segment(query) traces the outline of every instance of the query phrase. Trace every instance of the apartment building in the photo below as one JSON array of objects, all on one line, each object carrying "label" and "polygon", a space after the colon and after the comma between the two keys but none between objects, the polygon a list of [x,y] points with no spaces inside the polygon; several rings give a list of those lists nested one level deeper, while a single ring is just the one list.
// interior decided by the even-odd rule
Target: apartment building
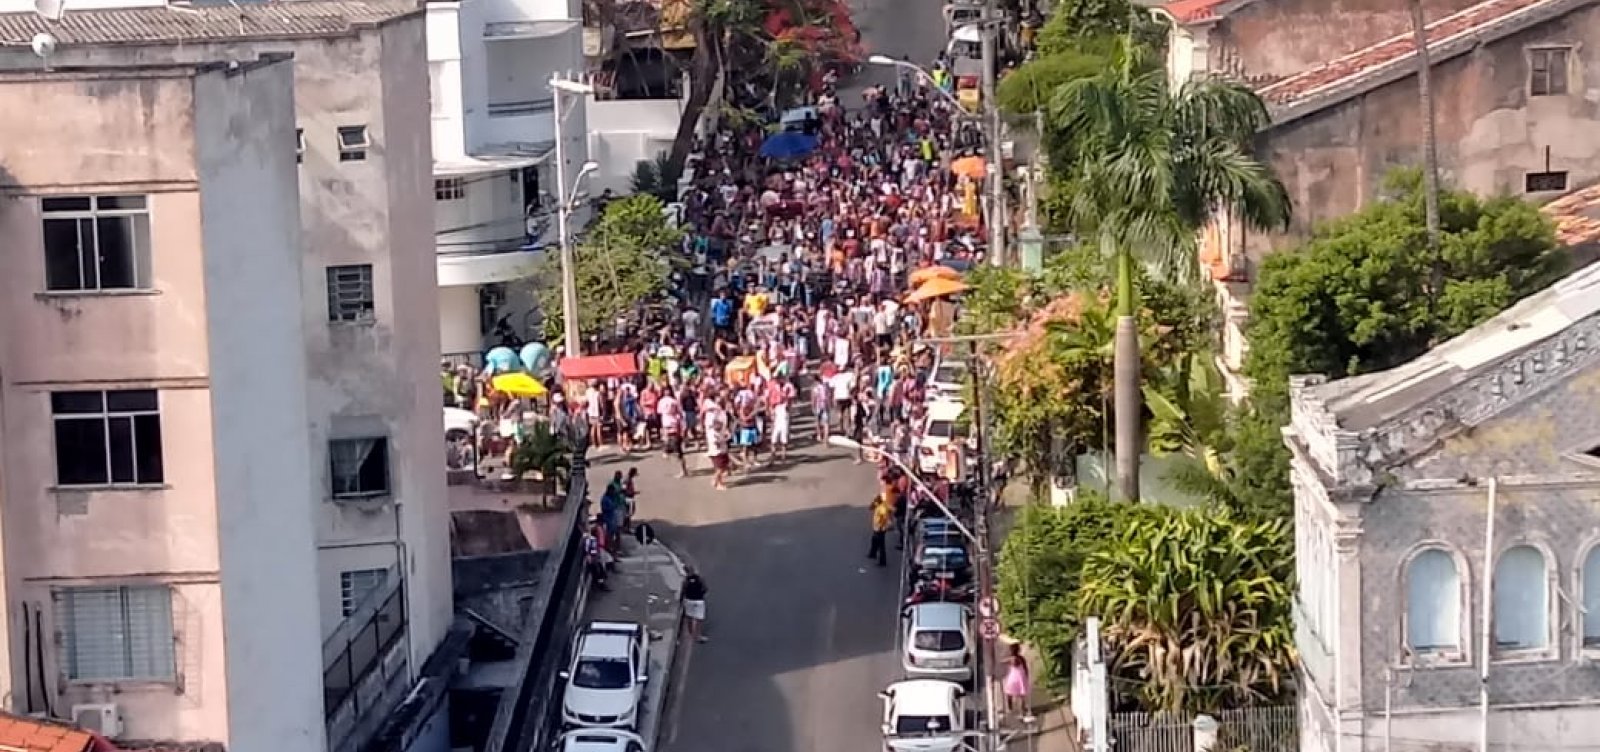
[{"label": "apartment building", "polygon": [[[415,683],[421,666],[438,646],[452,620],[448,531],[436,368],[438,355],[435,260],[429,231],[432,209],[425,22],[422,6],[412,0],[316,0],[179,7],[124,0],[96,0],[105,10],[71,3],[63,21],[50,22],[32,14],[29,0],[0,0],[0,25],[0,70],[37,71],[41,66],[29,43],[37,33],[50,32],[59,42],[49,62],[52,69],[244,60],[270,52],[293,55],[292,133],[285,137],[299,200],[298,295],[276,297],[279,315],[297,321],[304,342],[296,384],[306,395],[304,426],[312,474],[304,490],[281,480],[285,501],[308,517],[313,530],[315,574],[310,588],[321,638],[297,649],[317,654],[324,676],[323,718],[328,749],[347,749],[371,735]],[[168,358],[169,337],[136,339],[151,364]],[[239,359],[257,360],[248,332],[229,333]],[[14,136],[0,124],[0,144],[28,143]],[[182,729],[155,729],[150,734],[180,739]]]},{"label": "apartment building", "polygon": [[[442,352],[460,360],[473,360],[484,350],[499,323],[527,340],[539,337],[539,320],[530,276],[556,239],[555,215],[558,172],[563,172],[570,191],[588,157],[585,97],[554,92],[548,84],[555,73],[574,78],[584,69],[579,0],[427,0],[427,51],[432,107],[432,138],[439,319]],[[562,137],[562,171],[556,168],[558,130]],[[561,125],[556,123],[557,96],[561,96]]]},{"label": "apartment building", "polygon": [[319,674],[315,505],[320,503],[305,377],[309,349],[303,323],[293,312],[302,300],[301,222],[294,152],[293,70],[285,57],[192,65],[56,66],[0,73],[0,110],[29,116],[4,118],[0,155],[0,253],[8,273],[0,276],[0,515],[6,638],[0,644],[0,695],[13,710],[75,720],[141,748],[166,741],[222,743],[235,752],[322,748],[324,731]]}]

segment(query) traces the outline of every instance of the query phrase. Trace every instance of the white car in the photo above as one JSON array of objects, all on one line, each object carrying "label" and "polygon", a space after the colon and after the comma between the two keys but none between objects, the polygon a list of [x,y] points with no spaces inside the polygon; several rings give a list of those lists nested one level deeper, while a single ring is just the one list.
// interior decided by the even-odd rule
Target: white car
[{"label": "white car", "polygon": [[955,752],[964,746],[966,734],[963,701],[966,692],[955,682],[929,679],[917,679],[893,683],[879,694],[883,704],[883,752]]},{"label": "white car", "polygon": [[908,678],[942,679],[960,682],[968,682],[973,676],[973,655],[970,637],[971,613],[967,607],[959,603],[937,602],[924,602],[907,607],[903,615],[904,637],[903,669]]},{"label": "white car", "polygon": [[956,425],[965,410],[965,406],[957,402],[941,401],[930,403],[927,407],[925,419],[920,429],[917,442],[916,461],[918,471],[929,474],[938,474],[945,465],[945,449],[956,437],[957,430]]},{"label": "white car", "polygon": [[585,626],[574,640],[571,665],[559,675],[565,682],[562,709],[562,720],[568,727],[637,729],[638,710],[647,678],[648,634],[639,623],[595,621]]},{"label": "white car", "polygon": [[969,373],[969,368],[966,362],[959,360],[950,360],[940,359],[926,380],[925,401],[930,403],[943,400],[960,401],[964,395]]},{"label": "white car", "polygon": [[615,729],[593,729],[582,728],[568,731],[559,738],[556,748],[559,752],[644,752],[645,746],[641,737],[631,732]]}]

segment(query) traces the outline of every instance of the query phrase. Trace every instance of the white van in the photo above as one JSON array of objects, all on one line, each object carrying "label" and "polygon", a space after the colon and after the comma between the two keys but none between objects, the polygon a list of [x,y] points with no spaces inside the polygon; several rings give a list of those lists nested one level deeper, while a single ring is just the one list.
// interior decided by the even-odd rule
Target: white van
[{"label": "white van", "polygon": [[980,60],[982,55],[982,28],[977,24],[967,24],[953,28],[950,33],[947,54],[953,62],[965,59]]}]

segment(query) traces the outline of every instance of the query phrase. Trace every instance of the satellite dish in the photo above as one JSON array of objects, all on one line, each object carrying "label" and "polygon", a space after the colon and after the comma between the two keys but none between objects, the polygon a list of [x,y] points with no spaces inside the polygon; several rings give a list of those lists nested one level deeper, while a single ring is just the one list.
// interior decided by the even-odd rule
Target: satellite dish
[{"label": "satellite dish", "polygon": [[60,21],[64,15],[65,9],[65,0],[34,0],[34,7],[36,14],[50,21]]},{"label": "satellite dish", "polygon": [[55,37],[48,33],[39,33],[34,36],[31,41],[32,50],[38,57],[48,59],[56,49],[57,41]]}]

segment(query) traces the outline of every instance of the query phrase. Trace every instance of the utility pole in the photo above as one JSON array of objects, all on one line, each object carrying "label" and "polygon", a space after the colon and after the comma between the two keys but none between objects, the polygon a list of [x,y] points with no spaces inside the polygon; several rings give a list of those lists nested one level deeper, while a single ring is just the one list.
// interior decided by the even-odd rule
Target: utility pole
[{"label": "utility pole", "polygon": [[[994,557],[989,525],[990,512],[994,504],[991,465],[988,450],[984,384],[990,383],[987,364],[978,356],[979,342],[974,340],[971,344],[971,361],[969,370],[974,376],[974,404],[973,423],[976,442],[978,494],[974,512],[975,535],[979,541],[976,566],[979,585],[979,604],[994,603]],[[985,710],[981,752],[997,752],[1003,746],[999,742],[994,671],[998,657],[997,644],[998,636],[983,635],[984,646],[980,667],[983,673],[982,686]],[[983,619],[997,618],[997,614],[992,612]]]},{"label": "utility pole", "polygon": [[561,276],[565,354],[568,358],[581,356],[581,336],[578,318],[578,302],[575,278],[575,260],[569,230],[570,219],[578,182],[593,171],[596,166],[591,161],[585,164],[569,190],[566,178],[564,116],[563,99],[566,94],[585,96],[593,92],[592,87],[581,82],[562,78],[560,74],[553,74],[549,84],[552,94],[555,141],[554,152],[557,189],[557,218]]},{"label": "utility pole", "polygon": [[987,161],[990,198],[988,204],[990,212],[988,250],[990,263],[996,267],[1005,264],[1005,241],[1007,218],[1001,143],[1001,120],[996,98],[996,77],[998,36],[1003,26],[996,0],[985,0],[984,10],[980,21],[982,70],[981,75],[981,98],[987,121]]}]

